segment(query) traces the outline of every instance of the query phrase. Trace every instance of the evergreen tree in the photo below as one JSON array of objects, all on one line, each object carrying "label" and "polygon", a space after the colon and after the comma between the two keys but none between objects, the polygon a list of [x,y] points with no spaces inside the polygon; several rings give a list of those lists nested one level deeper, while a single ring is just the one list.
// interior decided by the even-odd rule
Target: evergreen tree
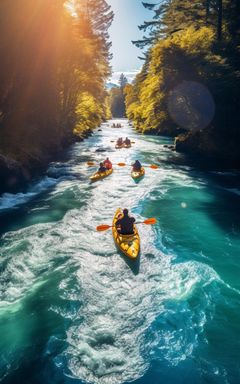
[{"label": "evergreen tree", "polygon": [[128,81],[125,75],[122,73],[120,76],[119,81],[119,85],[121,90],[123,91],[125,86],[127,85]]},{"label": "evergreen tree", "polygon": [[163,38],[192,26],[199,28],[206,25],[215,26],[216,36],[217,41],[221,41],[223,28],[227,23],[227,19],[230,14],[233,18],[230,23],[230,25],[239,25],[239,0],[232,1],[226,0],[202,0],[197,2],[193,2],[190,0],[164,0],[160,3],[143,3],[144,7],[154,12],[153,20],[145,21],[144,24],[139,26],[139,29],[147,34],[140,40],[132,42],[139,48],[145,48],[154,44],[159,38]]},{"label": "evergreen tree", "polygon": [[113,88],[110,92],[110,104],[111,112],[113,117],[118,117],[120,118],[125,117],[126,113],[125,98],[125,89],[128,83],[126,76],[122,73],[120,76],[119,81],[119,87],[117,87]]},{"label": "evergreen tree", "polygon": [[114,16],[113,12],[110,5],[104,0],[75,0],[76,9],[80,15],[85,14],[85,16],[89,21],[94,32],[98,37],[101,41],[101,48],[103,55],[107,58],[108,62],[111,58],[110,49],[112,44],[109,40],[109,35],[108,31],[112,23]]}]

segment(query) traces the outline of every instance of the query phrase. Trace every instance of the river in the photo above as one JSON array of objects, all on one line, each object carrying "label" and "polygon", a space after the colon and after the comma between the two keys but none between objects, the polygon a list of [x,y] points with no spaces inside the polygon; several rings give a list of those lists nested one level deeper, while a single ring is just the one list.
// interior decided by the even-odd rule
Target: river
[{"label": "river", "polygon": [[[27,191],[15,195],[5,194],[0,199],[1,229],[0,283],[0,382],[6,384],[117,384],[133,382],[137,384],[223,383],[236,384],[240,383],[240,205],[239,172],[201,171],[181,162],[182,156],[165,148],[163,144],[172,144],[171,138],[137,135],[124,119],[122,130],[111,128],[111,121],[102,125],[102,131],[96,130],[92,137],[71,147],[63,161],[51,164],[45,177],[29,186]],[[159,220],[155,226],[138,225],[141,238],[141,252],[139,263],[130,262],[117,251],[110,231],[99,233],[94,229],[101,224],[110,224],[117,207],[127,207],[138,220],[154,216]],[[148,168],[144,179],[137,184],[130,178],[130,167],[115,167],[115,172],[108,178],[93,184],[89,184],[89,176],[96,170],[85,165],[88,160],[101,161],[107,154],[115,164],[121,162],[131,163],[137,158],[144,164],[158,164],[160,169],[155,170]],[[120,135],[131,137],[135,142],[131,149],[115,150],[112,141]],[[104,147],[108,152],[99,152]]]}]

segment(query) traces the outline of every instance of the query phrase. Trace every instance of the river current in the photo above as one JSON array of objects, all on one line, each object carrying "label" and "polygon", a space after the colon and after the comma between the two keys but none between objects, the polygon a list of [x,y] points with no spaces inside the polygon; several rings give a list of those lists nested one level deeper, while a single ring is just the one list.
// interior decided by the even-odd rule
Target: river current
[{"label": "river current", "polygon": [[[136,135],[126,120],[122,120],[123,129],[111,129],[113,121],[107,122],[88,139],[71,147],[64,160],[51,164],[44,179],[34,182],[24,193],[2,195],[0,199],[1,236],[0,243],[0,382],[4,384],[117,384],[133,382],[137,384],[193,384],[207,383],[240,384],[240,203],[239,172],[203,171],[186,165],[182,160],[182,155],[173,152],[163,145],[172,143],[171,139],[161,137]],[[138,262],[130,262],[116,250],[111,231],[98,233],[95,227],[101,224],[110,224],[117,207],[127,207],[138,220],[142,221],[149,217],[156,217],[158,221],[154,226],[139,225],[141,240],[141,254]],[[108,155],[114,164],[121,162],[129,164],[138,159],[144,164],[158,164],[157,171],[147,167],[145,177],[137,184],[131,179],[129,166],[121,167],[115,166],[111,176],[92,185],[88,177],[96,170],[86,164],[90,159],[99,162]],[[131,149],[115,150],[113,140],[120,136],[131,137],[135,142]]]}]

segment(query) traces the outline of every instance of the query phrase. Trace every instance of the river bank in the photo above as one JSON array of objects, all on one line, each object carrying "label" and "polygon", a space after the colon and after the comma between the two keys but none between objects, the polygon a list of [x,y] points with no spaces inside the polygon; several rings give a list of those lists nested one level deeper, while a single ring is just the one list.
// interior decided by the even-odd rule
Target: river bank
[{"label": "river bank", "polygon": [[26,190],[26,189],[31,182],[39,178],[45,174],[50,162],[63,160],[67,149],[76,142],[80,142],[92,135],[93,130],[88,129],[77,135],[69,135],[62,143],[61,147],[52,148],[46,152],[42,151],[37,158],[31,151],[25,152],[21,149],[20,154],[18,149],[15,157],[13,153],[10,155],[0,153],[0,196],[4,193],[15,193]]}]

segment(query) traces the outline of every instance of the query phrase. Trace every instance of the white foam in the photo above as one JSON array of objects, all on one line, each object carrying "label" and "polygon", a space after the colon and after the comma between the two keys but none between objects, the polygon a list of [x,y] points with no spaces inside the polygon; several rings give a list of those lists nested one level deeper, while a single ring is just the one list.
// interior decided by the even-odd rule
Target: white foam
[{"label": "white foam", "polygon": [[21,193],[13,194],[7,193],[3,194],[1,198],[0,199],[0,211],[1,211],[18,207],[26,203],[32,199],[39,194],[46,190],[50,187],[55,185],[57,181],[52,178],[46,177],[41,180],[41,181],[29,188],[28,192],[26,193]]}]

